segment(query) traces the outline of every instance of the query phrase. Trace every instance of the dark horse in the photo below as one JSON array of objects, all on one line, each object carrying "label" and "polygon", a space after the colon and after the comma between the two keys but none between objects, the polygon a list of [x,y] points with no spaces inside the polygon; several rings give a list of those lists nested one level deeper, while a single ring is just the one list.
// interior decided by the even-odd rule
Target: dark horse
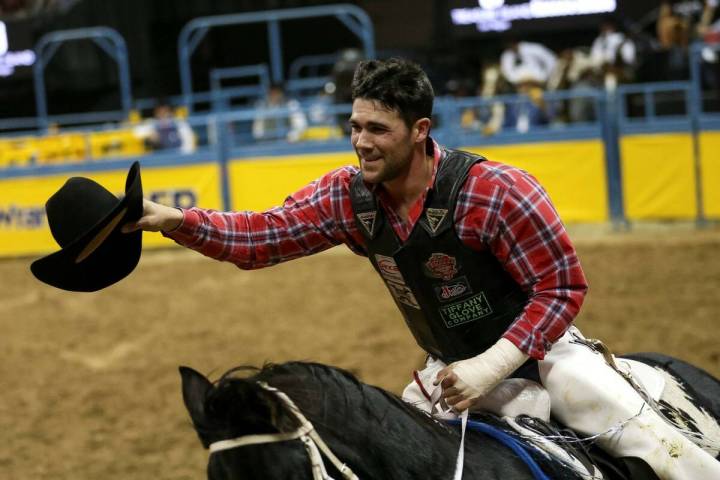
[{"label": "dark horse", "polygon": [[[335,456],[361,479],[452,479],[460,438],[458,429],[438,422],[384,390],[363,383],[346,371],[321,364],[291,362],[258,369],[243,367],[231,370],[214,384],[201,374],[187,367],[181,367],[183,397],[204,448],[216,442],[240,437],[296,431],[301,425],[301,421],[275,391],[266,389],[262,384],[268,384],[289,396]],[[314,478],[306,446],[298,438],[266,443],[257,443],[211,453],[207,469],[209,479],[287,479],[310,480]],[[507,447],[483,433],[468,431],[465,441],[464,478],[516,480],[534,478],[527,465]],[[681,361],[655,354],[646,354],[635,358],[670,371],[682,380],[690,395],[717,419],[720,412],[720,383],[708,374]],[[551,478],[581,478],[569,468],[555,466]],[[330,476],[338,480],[344,476],[325,457],[324,463]]]}]

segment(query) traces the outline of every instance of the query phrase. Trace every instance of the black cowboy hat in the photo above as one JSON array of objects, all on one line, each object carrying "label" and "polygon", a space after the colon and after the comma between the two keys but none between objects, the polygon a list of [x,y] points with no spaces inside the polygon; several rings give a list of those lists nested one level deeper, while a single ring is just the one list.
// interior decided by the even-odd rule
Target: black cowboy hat
[{"label": "black cowboy hat", "polygon": [[51,232],[61,250],[32,262],[31,270],[35,277],[50,285],[64,290],[90,292],[100,290],[126,277],[138,263],[142,247],[142,230],[127,234],[120,231],[124,223],[137,221],[143,214],[143,197],[139,163],[134,161],[127,175],[124,197],[120,199],[96,182],[85,177],[72,177],[48,200],[45,207]]}]

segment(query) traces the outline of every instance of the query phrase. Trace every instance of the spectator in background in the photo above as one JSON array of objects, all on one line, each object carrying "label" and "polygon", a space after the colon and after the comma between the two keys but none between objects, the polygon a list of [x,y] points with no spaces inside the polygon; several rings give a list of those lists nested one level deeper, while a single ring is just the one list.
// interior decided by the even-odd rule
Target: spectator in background
[{"label": "spectator in background", "polygon": [[689,77],[689,56],[688,47],[690,35],[690,27],[689,20],[674,12],[670,1],[663,1],[661,4],[656,25],[658,41],[661,51],[664,52],[665,62],[665,69],[664,80],[672,81],[677,80],[687,80]]},{"label": "spectator in background", "polygon": [[182,153],[191,153],[196,147],[195,136],[191,128],[185,120],[177,117],[174,113],[168,102],[164,100],[159,100],[153,111],[153,118],[136,127],[134,131],[135,135],[143,139],[148,149],[160,151],[165,150],[178,150]]},{"label": "spectator in background", "polygon": [[287,99],[283,87],[278,84],[273,84],[269,89],[265,99],[259,101],[254,105],[257,111],[252,127],[253,138],[258,141],[279,140],[297,141],[307,127],[307,119],[298,101],[294,99]]},{"label": "spectator in background", "polygon": [[545,83],[541,77],[533,75],[532,70],[527,70],[520,73],[517,83],[517,92],[519,96],[518,100],[510,102],[506,108],[504,127],[514,128],[518,133],[526,133],[534,127],[549,124],[553,116],[551,106],[544,100],[544,89],[543,87]]},{"label": "spectator in background", "polygon": [[528,42],[521,42],[514,39],[508,41],[507,48],[501,53],[500,64],[501,72],[506,79],[512,84],[517,86],[524,77],[530,76],[543,84],[547,81],[556,64],[557,60],[556,55],[550,50],[544,46],[538,43]]},{"label": "spectator in background", "polygon": [[634,69],[636,61],[636,49],[633,41],[620,31],[614,19],[608,17],[601,22],[599,35],[592,44],[590,54],[593,65],[600,74],[606,89],[611,90],[615,88],[618,83],[624,83],[632,81],[634,77]]},{"label": "spectator in background", "polygon": [[476,108],[466,109],[463,113],[463,119],[468,128],[475,130],[479,130],[483,135],[493,135],[502,129],[504,122],[506,105],[501,101],[493,101],[497,95],[510,94],[515,93],[515,89],[503,76],[497,63],[490,63],[483,68],[481,74],[481,84],[478,89],[478,96],[483,99],[482,104]]},{"label": "spectator in background", "polygon": [[[348,104],[352,103],[352,91],[351,84],[355,70],[359,63],[364,60],[364,56],[361,50],[355,48],[351,48],[341,51],[339,57],[332,70],[332,81],[334,85],[333,98],[335,104]],[[337,123],[343,130],[344,135],[350,135],[350,127],[347,121],[347,114],[343,112],[337,115]]]},{"label": "spectator in background", "polygon": [[720,45],[720,18],[716,17],[717,12],[718,0],[706,0],[701,17],[696,27],[696,34],[698,39],[708,45],[702,49],[701,54],[702,63],[701,70],[703,88],[708,91],[714,94],[714,100],[720,109],[720,100],[717,95],[720,90],[720,51],[717,46]]},{"label": "spectator in background", "polygon": [[[568,48],[561,52],[556,67],[547,83],[548,91],[568,90],[579,94],[573,98],[557,103],[556,121],[573,123],[594,121],[596,117],[594,97],[591,95],[600,84],[598,72],[594,69],[594,63],[589,52],[581,48]],[[580,96],[584,93],[588,96]]]}]

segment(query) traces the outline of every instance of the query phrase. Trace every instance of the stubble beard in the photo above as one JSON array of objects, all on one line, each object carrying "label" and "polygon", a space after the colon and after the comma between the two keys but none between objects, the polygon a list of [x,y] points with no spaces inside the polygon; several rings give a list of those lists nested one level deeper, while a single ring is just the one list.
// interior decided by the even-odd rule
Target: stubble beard
[{"label": "stubble beard", "polygon": [[375,175],[369,180],[366,175],[362,175],[367,183],[378,184],[391,181],[399,177],[408,170],[411,160],[413,151],[411,146],[407,146],[407,148],[402,151],[392,155],[383,155],[382,165],[378,170],[374,170]]}]

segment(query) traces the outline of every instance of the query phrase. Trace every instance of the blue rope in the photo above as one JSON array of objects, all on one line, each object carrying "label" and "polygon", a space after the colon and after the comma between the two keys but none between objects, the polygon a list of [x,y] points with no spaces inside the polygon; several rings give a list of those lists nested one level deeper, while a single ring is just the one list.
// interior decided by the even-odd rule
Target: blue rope
[{"label": "blue rope", "polygon": [[[469,429],[481,432],[493,438],[509,448],[518,455],[519,458],[525,462],[536,480],[552,480],[542,470],[535,460],[528,452],[526,446],[520,441],[501,430],[488,424],[471,420],[467,420],[467,426]],[[449,425],[461,425],[461,420],[445,420]]]}]

